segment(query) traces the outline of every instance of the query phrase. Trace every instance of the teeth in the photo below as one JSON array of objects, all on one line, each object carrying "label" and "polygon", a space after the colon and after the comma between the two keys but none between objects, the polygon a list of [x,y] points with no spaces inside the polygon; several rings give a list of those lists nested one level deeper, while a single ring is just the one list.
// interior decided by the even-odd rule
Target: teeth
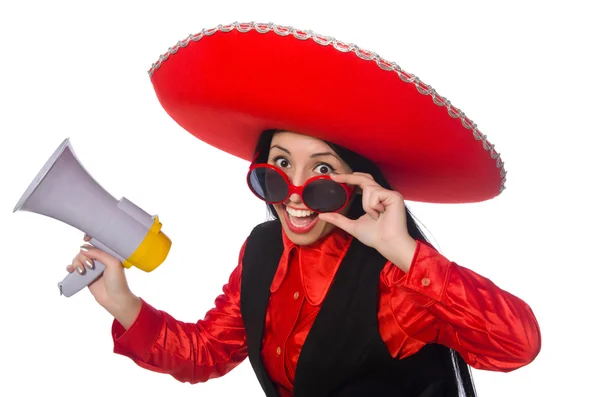
[{"label": "teeth", "polygon": [[286,209],[289,214],[295,217],[306,217],[311,215],[315,212],[308,210],[297,210],[286,206]]}]

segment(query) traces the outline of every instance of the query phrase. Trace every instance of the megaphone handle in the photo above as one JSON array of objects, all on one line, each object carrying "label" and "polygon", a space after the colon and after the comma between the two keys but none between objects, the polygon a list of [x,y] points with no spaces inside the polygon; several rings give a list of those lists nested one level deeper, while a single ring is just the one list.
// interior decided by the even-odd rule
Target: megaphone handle
[{"label": "megaphone handle", "polygon": [[94,261],[94,269],[85,268],[85,274],[80,274],[76,271],[70,273],[60,282],[57,284],[62,295],[69,297],[75,294],[98,278],[102,274],[105,269],[105,265],[95,260]]}]

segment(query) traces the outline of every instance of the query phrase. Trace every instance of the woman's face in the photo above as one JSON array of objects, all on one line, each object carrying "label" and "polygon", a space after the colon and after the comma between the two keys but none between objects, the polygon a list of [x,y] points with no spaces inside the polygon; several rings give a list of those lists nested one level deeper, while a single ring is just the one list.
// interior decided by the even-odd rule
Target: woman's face
[{"label": "woman's face", "polygon": [[[324,141],[304,135],[288,132],[279,132],[272,138],[268,162],[284,171],[294,185],[302,186],[307,179],[318,175],[334,173],[343,174],[352,172],[349,166],[341,160],[338,156]],[[283,227],[290,240],[299,245],[310,245],[329,233],[335,226],[319,219],[316,213],[309,210],[303,203],[299,195],[293,193],[286,202],[274,205],[276,211],[282,222]],[[351,202],[340,212],[346,214],[350,206]]]}]

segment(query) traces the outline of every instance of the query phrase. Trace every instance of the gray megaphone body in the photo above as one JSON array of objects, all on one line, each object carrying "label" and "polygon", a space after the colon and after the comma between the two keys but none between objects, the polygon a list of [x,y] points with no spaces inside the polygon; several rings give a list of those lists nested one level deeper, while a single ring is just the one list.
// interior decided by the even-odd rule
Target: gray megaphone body
[{"label": "gray megaphone body", "polygon": [[[126,268],[134,266],[147,272],[154,270],[166,259],[171,246],[171,241],[161,230],[162,225],[156,216],[152,216],[125,198],[117,200],[90,176],[77,158],[72,148],[69,138],[66,138],[42,168],[18,202],[13,211],[27,211],[47,216],[71,225],[91,237],[90,244],[118,258]],[[75,271],[67,275],[58,285],[61,294],[70,297],[97,279],[106,267],[101,263],[94,260],[94,269],[86,269],[83,275]]]}]

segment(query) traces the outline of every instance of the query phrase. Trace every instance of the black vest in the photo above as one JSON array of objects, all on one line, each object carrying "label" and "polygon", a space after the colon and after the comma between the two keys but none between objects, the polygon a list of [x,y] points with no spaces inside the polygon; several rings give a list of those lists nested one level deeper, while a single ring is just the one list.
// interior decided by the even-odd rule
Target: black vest
[{"label": "black vest", "polygon": [[[294,387],[294,397],[344,396],[454,397],[458,395],[453,369],[449,368],[448,349],[439,345],[426,345],[418,353],[401,360],[393,359],[381,338],[378,327],[378,289],[380,273],[387,261],[377,252],[354,239],[338,270],[302,349],[297,366]],[[270,221],[257,226],[249,236],[245,250],[241,286],[241,310],[246,329],[249,360],[267,397],[279,396],[264,367],[260,354],[263,337],[265,315],[270,296],[270,287],[283,251],[282,233],[280,221]]]}]

